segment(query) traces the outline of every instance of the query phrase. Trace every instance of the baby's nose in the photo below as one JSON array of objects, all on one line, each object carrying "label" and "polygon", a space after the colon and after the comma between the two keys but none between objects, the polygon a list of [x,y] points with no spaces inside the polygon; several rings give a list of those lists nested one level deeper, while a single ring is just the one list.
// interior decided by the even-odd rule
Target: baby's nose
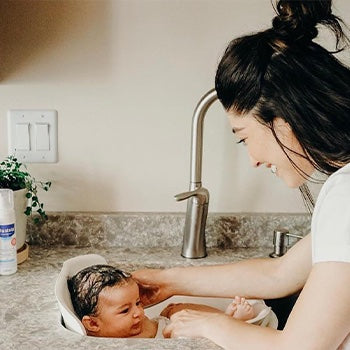
[{"label": "baby's nose", "polygon": [[134,311],[133,316],[134,318],[141,317],[141,316],[143,313],[143,309],[142,309],[138,307],[136,307]]}]

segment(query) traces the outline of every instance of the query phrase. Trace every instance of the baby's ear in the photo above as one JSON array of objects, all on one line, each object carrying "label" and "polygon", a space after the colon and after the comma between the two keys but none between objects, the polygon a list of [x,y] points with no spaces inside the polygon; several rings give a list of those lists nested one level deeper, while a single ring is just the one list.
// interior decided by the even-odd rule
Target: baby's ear
[{"label": "baby's ear", "polygon": [[97,333],[100,329],[99,323],[98,322],[95,317],[91,316],[88,316],[84,315],[81,321],[88,333]]}]

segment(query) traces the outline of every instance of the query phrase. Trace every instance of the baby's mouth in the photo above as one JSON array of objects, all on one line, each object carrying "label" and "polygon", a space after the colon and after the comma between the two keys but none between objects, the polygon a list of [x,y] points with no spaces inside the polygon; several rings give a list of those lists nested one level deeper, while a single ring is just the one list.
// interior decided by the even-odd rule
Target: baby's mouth
[{"label": "baby's mouth", "polygon": [[141,319],[140,321],[133,325],[131,328],[135,330],[140,329],[141,332],[142,324]]}]

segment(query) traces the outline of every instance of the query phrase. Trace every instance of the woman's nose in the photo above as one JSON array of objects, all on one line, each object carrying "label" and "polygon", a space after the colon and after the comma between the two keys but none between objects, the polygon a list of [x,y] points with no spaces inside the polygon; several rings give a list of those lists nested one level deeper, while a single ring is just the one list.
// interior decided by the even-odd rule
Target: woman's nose
[{"label": "woman's nose", "polygon": [[252,166],[254,167],[258,167],[262,164],[260,162],[255,159],[255,158],[250,155],[249,154],[250,161]]}]

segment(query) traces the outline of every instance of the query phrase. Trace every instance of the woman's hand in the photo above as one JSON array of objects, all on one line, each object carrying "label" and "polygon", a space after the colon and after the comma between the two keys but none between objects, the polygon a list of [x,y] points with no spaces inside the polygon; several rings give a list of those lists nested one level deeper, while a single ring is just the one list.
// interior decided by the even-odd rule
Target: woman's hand
[{"label": "woman's hand", "polygon": [[215,313],[224,313],[221,310],[213,307],[201,304],[189,303],[170,303],[172,304],[168,304],[166,308],[161,311],[160,316],[165,316],[163,317],[171,318],[172,315],[183,310],[192,310],[208,312]]},{"label": "woman's hand", "polygon": [[168,298],[173,295],[171,288],[167,285],[167,281],[166,276],[169,270],[155,269],[145,269],[143,270],[139,270],[132,273],[132,277],[135,279],[139,286],[141,303],[146,306],[158,303]]},{"label": "woman's hand", "polygon": [[223,322],[227,317],[226,315],[218,313],[190,310],[186,309],[178,312],[171,316],[171,323],[163,329],[163,334],[165,338],[188,337],[196,338],[201,337],[206,337],[210,339],[210,334],[207,332],[216,332],[215,329],[217,325],[221,323],[221,318]]}]

